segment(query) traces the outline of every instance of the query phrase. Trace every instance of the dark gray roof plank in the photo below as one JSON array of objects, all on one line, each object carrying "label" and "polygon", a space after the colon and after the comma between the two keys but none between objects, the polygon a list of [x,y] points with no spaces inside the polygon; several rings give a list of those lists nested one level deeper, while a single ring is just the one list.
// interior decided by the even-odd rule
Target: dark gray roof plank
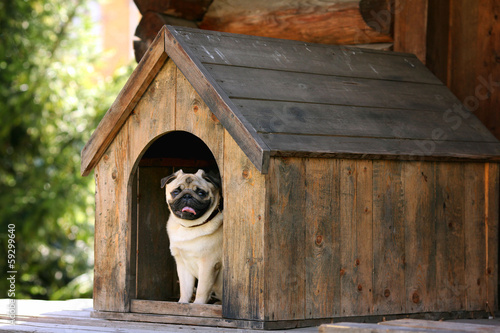
[{"label": "dark gray roof plank", "polygon": [[271,150],[271,156],[281,156],[292,157],[296,156],[305,157],[352,158],[379,159],[388,159],[440,161],[457,161],[461,160],[480,161],[500,161],[500,147],[499,143],[455,142],[424,140],[409,140],[370,138],[348,137],[316,136],[288,135],[271,133],[261,135]]},{"label": "dark gray roof plank", "polygon": [[254,37],[248,38],[248,36],[213,32],[208,34],[203,30],[185,29],[180,28],[178,31],[192,51],[205,64],[222,64],[247,67],[332,75],[360,78],[368,78],[436,84],[443,84],[412,54],[367,50],[354,47],[345,46],[316,44],[260,37]]},{"label": "dark gray roof plank", "polygon": [[[497,142],[488,130],[482,131],[473,129],[469,124],[480,121],[478,119],[469,115],[468,111],[462,110],[464,114],[460,114],[452,110],[448,113],[432,111],[419,111],[400,109],[381,109],[361,107],[269,101],[243,100],[234,99],[233,102],[240,108],[241,112],[252,125],[258,133],[280,133],[285,134],[362,137],[425,140],[431,138],[448,141],[467,142]],[[469,120],[464,119],[462,115],[470,116]]]},{"label": "dark gray roof plank", "polygon": [[326,104],[370,107],[444,111],[457,100],[445,85],[432,85],[420,83],[403,82],[369,79],[349,78],[327,75],[259,69],[220,65],[206,65],[205,67],[218,84],[230,98],[240,98]]}]

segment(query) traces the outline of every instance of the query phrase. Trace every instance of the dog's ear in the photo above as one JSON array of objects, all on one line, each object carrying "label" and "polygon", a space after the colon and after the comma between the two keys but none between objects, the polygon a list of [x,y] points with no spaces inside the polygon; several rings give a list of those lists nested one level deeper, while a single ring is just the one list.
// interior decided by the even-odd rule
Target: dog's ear
[{"label": "dog's ear", "polygon": [[161,188],[165,187],[165,185],[171,182],[176,179],[179,173],[183,171],[181,169],[173,174],[168,176],[161,179]]},{"label": "dog's ear", "polygon": [[214,172],[210,171],[208,173],[204,172],[202,173],[202,177],[208,182],[212,183],[215,186],[220,189],[221,187],[221,180],[220,175]]}]

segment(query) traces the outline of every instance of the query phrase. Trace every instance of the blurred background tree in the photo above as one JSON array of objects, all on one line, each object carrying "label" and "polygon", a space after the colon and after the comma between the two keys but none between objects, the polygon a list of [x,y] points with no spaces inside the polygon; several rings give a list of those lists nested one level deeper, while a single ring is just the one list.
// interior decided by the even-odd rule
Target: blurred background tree
[{"label": "blurred background tree", "polygon": [[[81,177],[79,167],[81,150],[130,73],[131,67],[122,70],[111,78],[105,79],[97,72],[102,54],[99,49],[92,18],[91,2],[87,0],[8,0],[0,2],[0,270],[5,276],[7,269],[7,233],[9,224],[16,225],[16,298],[62,299],[92,296],[94,196],[93,177]],[[4,277],[0,281],[0,297],[7,297],[8,281]]]}]

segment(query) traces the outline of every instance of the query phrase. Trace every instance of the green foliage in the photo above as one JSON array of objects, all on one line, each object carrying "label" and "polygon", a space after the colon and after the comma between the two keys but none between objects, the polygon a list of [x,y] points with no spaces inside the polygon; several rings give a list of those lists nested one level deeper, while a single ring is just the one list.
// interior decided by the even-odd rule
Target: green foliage
[{"label": "green foliage", "polygon": [[[60,299],[91,296],[93,256],[94,186],[92,176],[84,178],[80,176],[80,152],[99,120],[115,98],[130,72],[130,68],[105,81],[96,70],[101,58],[87,0],[8,0],[0,2],[0,272],[7,272],[7,233],[9,224],[15,224],[16,244],[16,298]],[[6,278],[0,280],[0,297],[6,297],[8,288]]]}]

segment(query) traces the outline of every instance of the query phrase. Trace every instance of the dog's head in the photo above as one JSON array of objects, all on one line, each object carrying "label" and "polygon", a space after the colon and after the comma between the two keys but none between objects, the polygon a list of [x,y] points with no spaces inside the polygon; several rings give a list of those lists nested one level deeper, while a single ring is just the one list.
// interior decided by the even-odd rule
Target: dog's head
[{"label": "dog's head", "polygon": [[162,179],[161,184],[162,188],[166,186],[166,198],[170,211],[178,218],[186,220],[197,220],[206,214],[211,212],[218,207],[220,199],[220,180],[218,177],[205,173],[205,171],[200,169],[196,174],[186,173],[180,170],[169,176]]}]

